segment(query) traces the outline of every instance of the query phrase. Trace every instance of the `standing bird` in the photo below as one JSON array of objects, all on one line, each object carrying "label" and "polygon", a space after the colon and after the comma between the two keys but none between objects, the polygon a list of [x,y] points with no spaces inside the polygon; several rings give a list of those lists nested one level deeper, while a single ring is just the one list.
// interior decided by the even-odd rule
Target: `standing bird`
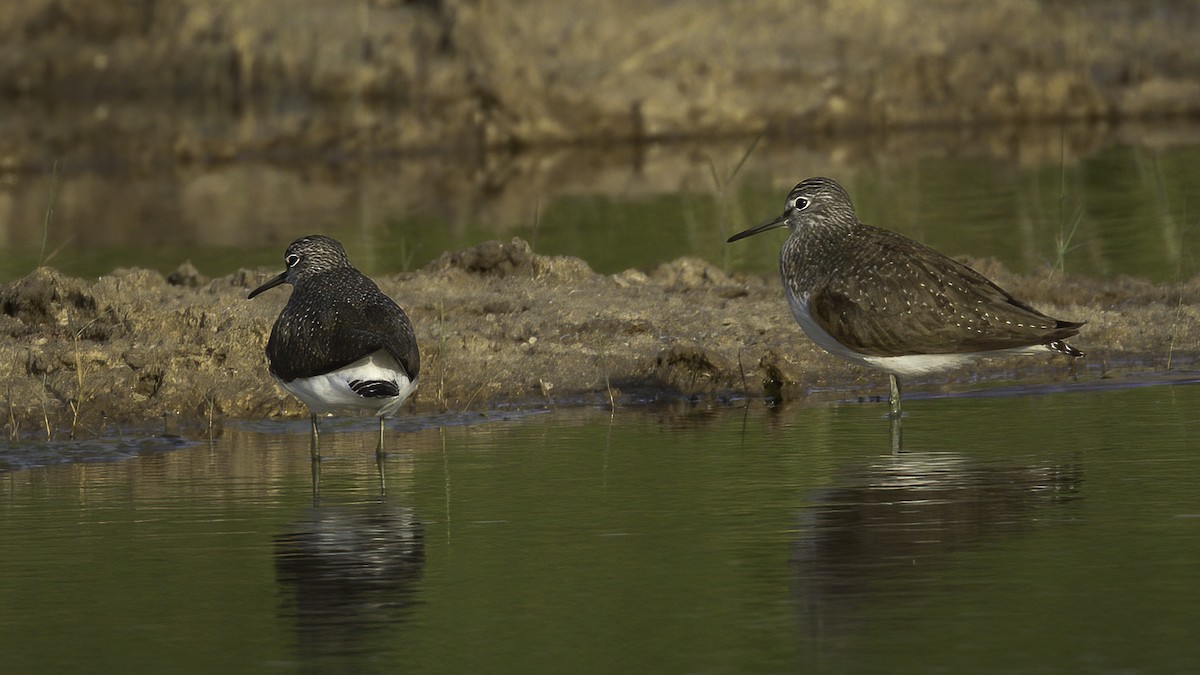
[{"label": "standing bird", "polygon": [[823,349],[846,360],[888,372],[890,381],[890,417],[900,417],[900,387],[897,376],[922,374],[961,366],[979,357],[1056,352],[1079,358],[1084,354],[1063,340],[1077,334],[1083,323],[1053,319],[1016,298],[974,270],[904,236],[860,222],[846,191],[832,179],[816,176],[803,181],[790,190],[783,215],[729,237],[728,243],[785,225],[791,231],[780,252],[782,280],[793,316],[807,335]]},{"label": "standing bird", "polygon": [[313,461],[319,461],[318,415],[346,409],[368,410],[379,417],[379,441],[376,458],[383,457],[384,418],[395,413],[417,387],[420,356],[412,325],[403,309],[351,264],[341,243],[327,236],[312,235],[295,240],[285,251],[286,270],[249,293],[248,299],[280,284],[291,283],[294,290],[274,325],[266,349],[270,373],[281,386],[302,401],[311,411]]}]

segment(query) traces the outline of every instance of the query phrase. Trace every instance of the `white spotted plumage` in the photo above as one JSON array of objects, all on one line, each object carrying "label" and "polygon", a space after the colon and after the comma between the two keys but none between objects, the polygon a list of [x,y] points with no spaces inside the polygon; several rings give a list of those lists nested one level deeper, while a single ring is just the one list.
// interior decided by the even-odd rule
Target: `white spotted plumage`
[{"label": "white spotted plumage", "polygon": [[280,386],[301,400],[311,411],[313,460],[319,458],[317,416],[349,409],[366,410],[379,417],[380,436],[377,451],[382,458],[384,418],[394,414],[417,387],[420,365],[420,354],[413,328],[404,310],[351,264],[341,243],[322,235],[312,235],[295,240],[285,252],[285,271],[251,291],[249,299],[284,282],[293,285],[293,293],[273,326],[265,349],[271,375]]},{"label": "white spotted plumage", "polygon": [[791,231],[780,252],[780,271],[792,314],[805,333],[821,348],[848,361],[876,368],[892,375],[892,414],[899,415],[899,386],[894,376],[928,373],[960,366],[982,357],[1058,352],[1077,358],[1083,354],[1063,340],[1078,333],[1081,323],[1058,320],[1041,313],[970,268],[897,233],[860,223],[845,190],[833,180],[817,177],[800,182],[789,194],[783,215],[730,237],[729,242],[785,225]]}]

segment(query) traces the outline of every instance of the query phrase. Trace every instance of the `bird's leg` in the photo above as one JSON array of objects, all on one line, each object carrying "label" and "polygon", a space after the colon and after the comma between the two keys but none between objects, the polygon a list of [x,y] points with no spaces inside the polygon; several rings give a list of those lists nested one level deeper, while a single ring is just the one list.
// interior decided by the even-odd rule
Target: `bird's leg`
[{"label": "bird's leg", "polygon": [[899,454],[903,453],[902,431],[902,419],[898,416],[889,418],[892,450],[893,454]]},{"label": "bird's leg", "polygon": [[384,417],[380,415],[379,420],[380,426],[378,443],[376,451],[376,458],[379,477],[380,492],[381,496],[386,494],[386,485],[385,464],[386,454],[384,450]]},{"label": "bird's leg", "polygon": [[889,399],[890,409],[888,417],[892,419],[899,419],[901,416],[901,388],[897,377],[893,374],[889,374],[890,391],[890,395]]},{"label": "bird's leg", "polygon": [[311,415],[311,440],[310,444],[311,454],[311,460],[315,463],[320,461],[319,438],[317,415],[313,412]]},{"label": "bird's leg", "polygon": [[377,466],[379,481],[380,495],[386,495],[386,480],[385,457],[381,455],[377,455]]},{"label": "bird's leg", "polygon": [[320,490],[320,481],[321,463],[318,461],[311,462],[312,480],[312,486],[313,506],[319,506]]}]

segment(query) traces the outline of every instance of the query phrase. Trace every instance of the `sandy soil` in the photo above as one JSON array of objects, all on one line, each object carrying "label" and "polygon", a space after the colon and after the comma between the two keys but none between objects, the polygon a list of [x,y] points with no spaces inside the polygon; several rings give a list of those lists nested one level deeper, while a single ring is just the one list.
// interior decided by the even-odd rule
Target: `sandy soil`
[{"label": "sandy soil", "polygon": [[[655,400],[696,398],[720,403],[746,397],[817,401],[886,395],[886,377],[828,356],[806,339],[791,318],[776,277],[730,276],[707,262],[684,257],[651,271],[598,275],[579,259],[534,255],[526,242],[516,239],[448,253],[418,272],[376,280],[408,311],[417,329],[423,364],[419,391],[408,408],[417,412],[485,410],[499,406],[632,405]],[[66,277],[45,267],[0,288],[0,362],[3,427],[9,436],[92,435],[164,418],[195,429],[230,418],[303,417],[306,409],[270,381],[263,350],[271,325],[289,295],[286,286],[249,301],[245,294],[278,269],[248,270],[210,281],[187,265],[168,277],[141,269],[121,269],[94,281]],[[970,261],[979,270],[1049,314],[1089,323],[1074,343],[1088,354],[1074,369],[1061,357],[1031,357],[986,361],[968,369],[906,382],[908,393],[970,390],[992,382],[1089,381],[1192,368],[1200,348],[1200,278],[1162,286],[1128,278],[1105,281],[1039,276],[1017,277],[990,261]]]}]

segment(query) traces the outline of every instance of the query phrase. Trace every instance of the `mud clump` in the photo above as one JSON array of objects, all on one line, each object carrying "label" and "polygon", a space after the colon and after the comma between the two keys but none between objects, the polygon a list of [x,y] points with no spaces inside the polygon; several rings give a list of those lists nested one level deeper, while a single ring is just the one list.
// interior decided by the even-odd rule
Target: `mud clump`
[{"label": "mud clump", "polygon": [[[577,258],[536,255],[526,241],[515,239],[448,253],[418,272],[375,279],[411,316],[422,351],[422,380],[408,409],[418,412],[478,410],[496,406],[628,405],[671,398],[844,400],[886,392],[886,377],[829,356],[806,339],[792,318],[774,276],[731,275],[703,260],[679,259],[648,273],[635,270],[600,276]],[[101,434],[117,425],[143,424],[164,418],[201,428],[211,420],[306,416],[303,405],[277,387],[269,377],[263,350],[271,327],[288,296],[282,292],[247,301],[246,293],[270,274],[246,270],[206,282],[194,267],[175,282],[151,270],[122,269],[94,280],[74,279],[43,267],[0,288],[0,423],[10,437],[51,434]],[[1193,366],[1200,351],[1200,279],[1161,285],[1126,279],[1103,281],[1013,275],[992,262],[975,264],[1049,314],[1089,322],[1073,343],[1089,355],[1072,366],[1065,358],[988,359],[962,370],[906,380],[908,391],[964,389],[989,380],[1088,380]]]},{"label": "mud clump", "polygon": [[209,282],[209,278],[201,274],[195,266],[189,260],[180,265],[177,269],[168,275],[166,279],[169,284],[177,286],[184,286],[194,288]]},{"label": "mud clump", "polygon": [[710,354],[703,348],[695,345],[679,344],[665,350],[659,354],[657,361],[657,375],[665,388],[678,388],[685,391],[697,392],[721,387],[717,378],[730,373],[731,369],[720,358]]},{"label": "mud clump", "polygon": [[53,269],[42,267],[0,290],[0,312],[16,321],[7,323],[19,331],[30,332],[37,330],[79,331],[79,337],[90,340],[105,340],[111,331],[111,326],[97,323],[97,302],[82,280],[65,277]]},{"label": "mud clump", "polygon": [[505,275],[520,271],[531,272],[534,256],[528,243],[515,237],[511,242],[488,241],[467,249],[445,253],[430,265],[436,269],[448,269],[455,268],[474,273]]}]

